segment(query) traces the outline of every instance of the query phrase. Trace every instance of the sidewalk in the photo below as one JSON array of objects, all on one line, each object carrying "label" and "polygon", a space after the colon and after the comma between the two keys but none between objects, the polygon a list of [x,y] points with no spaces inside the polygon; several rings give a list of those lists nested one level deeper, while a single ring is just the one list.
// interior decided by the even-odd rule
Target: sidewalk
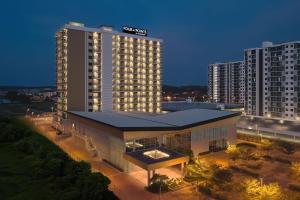
[{"label": "sidewalk", "polygon": [[159,194],[154,194],[147,191],[143,182],[128,174],[119,171],[97,157],[92,157],[90,152],[85,148],[85,144],[83,140],[75,136],[61,139],[57,139],[55,130],[51,126],[47,125],[40,125],[37,127],[39,130],[39,132],[59,146],[63,150],[71,157],[75,160],[79,161],[82,160],[87,162],[91,164],[92,170],[96,172],[100,172],[111,180],[111,185],[110,183],[109,189],[115,193],[120,199],[125,200],[172,200],[170,199],[178,200],[182,199],[189,200],[206,200],[198,193],[196,193],[194,187],[188,187],[177,191],[165,193],[160,198]]}]

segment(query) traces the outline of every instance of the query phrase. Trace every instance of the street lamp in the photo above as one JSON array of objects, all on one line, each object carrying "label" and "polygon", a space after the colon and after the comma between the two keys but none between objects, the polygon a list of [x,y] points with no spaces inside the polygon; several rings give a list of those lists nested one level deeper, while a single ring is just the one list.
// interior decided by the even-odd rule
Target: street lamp
[{"label": "street lamp", "polygon": [[263,185],[263,178],[261,176],[260,180],[261,188]]},{"label": "street lamp", "polygon": [[258,124],[255,125],[257,134],[260,135],[260,143],[262,140],[262,134],[259,133]]},{"label": "street lamp", "polygon": [[29,107],[27,107],[26,112],[26,116],[27,116],[29,111],[30,111]]}]

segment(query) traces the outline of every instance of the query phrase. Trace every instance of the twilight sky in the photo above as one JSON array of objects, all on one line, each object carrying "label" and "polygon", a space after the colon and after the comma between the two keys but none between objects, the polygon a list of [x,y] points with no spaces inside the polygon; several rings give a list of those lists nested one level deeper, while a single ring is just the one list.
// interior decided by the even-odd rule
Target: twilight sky
[{"label": "twilight sky", "polygon": [[294,40],[300,40],[300,0],[294,0],[154,0],[69,0],[20,0],[8,1],[1,1],[0,14],[1,31],[0,36],[1,40],[0,51],[0,85],[42,86],[43,85],[55,85],[55,56],[54,33],[62,25],[70,21],[82,22],[87,26],[98,27],[102,24],[113,25],[115,29],[121,30],[122,25],[126,25],[148,29],[149,36],[161,38],[164,40],[163,59],[163,84],[184,85],[190,84],[201,85],[207,85],[207,67],[208,63],[238,60],[243,60],[243,48],[259,47],[262,41],[272,41],[276,43]]}]

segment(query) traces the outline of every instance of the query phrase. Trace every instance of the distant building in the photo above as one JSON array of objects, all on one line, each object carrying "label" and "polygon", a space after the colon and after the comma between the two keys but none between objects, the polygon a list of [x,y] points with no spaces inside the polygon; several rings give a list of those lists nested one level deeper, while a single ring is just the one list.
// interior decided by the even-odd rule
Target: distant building
[{"label": "distant building", "polygon": [[[82,24],[72,22],[65,25],[57,31],[56,36],[57,89],[58,93],[57,111],[58,121],[62,118],[66,118],[66,111],[83,111],[87,112],[108,111],[148,112],[155,113],[161,112],[161,95],[162,40],[146,36],[146,30],[135,29],[124,27],[123,32],[119,32],[110,27],[104,26],[97,28],[92,28],[86,27]],[[138,35],[129,33],[137,31]]]},{"label": "distant building", "polygon": [[241,60],[236,62],[220,63],[210,64],[208,67],[208,93],[210,102],[216,103],[237,104],[244,104],[244,92],[245,88],[244,81],[244,64]]},{"label": "distant building", "polygon": [[262,81],[263,67],[262,49],[258,48],[251,48],[253,49],[248,49],[244,50],[244,55],[245,77],[245,112],[250,115],[262,115],[262,107],[261,107],[263,103],[262,94],[262,86],[263,82]]},{"label": "distant building", "polygon": [[[240,73],[240,83],[237,85],[243,85],[240,90],[240,100],[244,98],[244,105],[246,114],[274,118],[282,118],[292,120],[300,120],[300,41],[285,42],[287,43],[274,44],[271,42],[264,42],[261,48],[253,48],[244,50],[244,62],[243,73]],[[234,92],[230,94],[230,90],[236,90],[234,85],[236,80],[235,76],[229,76],[228,64],[224,63],[210,65],[208,73],[209,77],[208,82],[210,102],[215,102],[226,103],[230,102],[233,103],[231,94],[237,94]],[[231,81],[234,84],[229,87]]]}]

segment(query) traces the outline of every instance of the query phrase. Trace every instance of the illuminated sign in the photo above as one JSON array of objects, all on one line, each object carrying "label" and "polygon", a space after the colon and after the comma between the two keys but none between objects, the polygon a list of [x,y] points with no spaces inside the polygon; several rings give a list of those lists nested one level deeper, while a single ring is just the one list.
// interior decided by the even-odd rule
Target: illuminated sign
[{"label": "illuminated sign", "polygon": [[122,32],[123,31],[125,33],[134,34],[136,35],[147,36],[147,31],[146,29],[132,28],[134,27],[123,26]]}]

